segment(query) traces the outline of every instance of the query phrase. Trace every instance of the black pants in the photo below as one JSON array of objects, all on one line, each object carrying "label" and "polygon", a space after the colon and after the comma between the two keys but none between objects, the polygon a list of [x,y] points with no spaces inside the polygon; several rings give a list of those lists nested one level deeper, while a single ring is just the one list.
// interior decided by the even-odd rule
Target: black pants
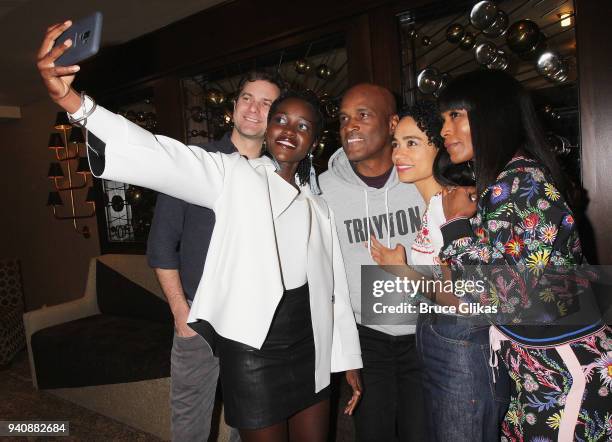
[{"label": "black pants", "polygon": [[363,442],[426,441],[424,403],[421,378],[421,368],[417,353],[415,335],[393,336],[362,326],[358,326],[364,366],[362,373],[364,392],[360,403],[355,412],[356,441]]}]

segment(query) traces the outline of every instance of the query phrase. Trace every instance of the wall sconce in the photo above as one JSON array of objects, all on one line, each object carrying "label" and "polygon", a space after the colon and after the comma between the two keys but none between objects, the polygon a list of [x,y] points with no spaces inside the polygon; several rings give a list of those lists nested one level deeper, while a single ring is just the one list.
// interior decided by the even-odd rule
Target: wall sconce
[{"label": "wall sconce", "polygon": [[564,12],[564,13],[557,14],[560,20],[560,26],[563,27],[567,27],[571,26],[572,22],[572,16],[573,14],[568,12]]},{"label": "wall sconce", "polygon": [[[93,187],[89,187],[85,201],[91,207],[89,212],[84,214],[77,214],[75,199],[75,190],[82,189],[88,185],[88,176],[90,172],[87,158],[81,156],[81,147],[85,142],[81,128],[74,126],[69,123],[66,112],[58,112],[54,126],[55,129],[61,131],[52,133],[49,138],[48,148],[55,151],[56,162],[51,162],[47,177],[52,180],[55,190],[48,193],[47,206],[51,206],[55,218],[61,220],[71,220],[75,230],[86,238],[90,238],[90,231],[88,226],[79,226],[77,220],[94,217],[95,213],[95,192]],[[59,215],[57,206],[64,206],[61,193],[66,193],[70,201],[70,215]],[[82,178],[77,178],[78,174]]]}]

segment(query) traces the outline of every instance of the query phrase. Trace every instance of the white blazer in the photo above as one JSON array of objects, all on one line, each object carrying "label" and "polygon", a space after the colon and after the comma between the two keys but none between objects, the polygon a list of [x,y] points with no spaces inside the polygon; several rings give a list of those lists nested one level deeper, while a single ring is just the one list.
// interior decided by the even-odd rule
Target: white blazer
[{"label": "white blazer", "polygon": [[[123,118],[99,106],[87,121],[87,129],[105,144],[104,152],[94,151],[96,144],[88,152],[92,172],[98,177],[137,185],[156,190],[194,204],[211,208],[215,212],[216,222],[209,248],[203,275],[196,293],[188,321],[208,320],[221,336],[261,349],[284,290],[273,222],[289,205],[297,195],[297,190],[288,185],[276,172],[272,161],[266,157],[250,160],[237,154],[211,153],[197,147],[190,147],[168,137],[156,136]],[[333,215],[324,200],[303,187],[310,211],[310,228],[307,250],[307,274],[315,349],[315,387],[318,392],[330,384],[330,373],[362,367],[361,352],[354,316],[349,300],[348,287]]]}]

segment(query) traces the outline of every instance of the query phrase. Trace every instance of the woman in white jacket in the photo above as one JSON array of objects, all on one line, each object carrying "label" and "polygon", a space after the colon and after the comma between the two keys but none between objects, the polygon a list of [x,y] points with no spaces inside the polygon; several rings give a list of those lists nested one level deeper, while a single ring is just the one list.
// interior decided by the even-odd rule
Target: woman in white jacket
[{"label": "woman in white jacket", "polygon": [[[240,430],[243,441],[326,440],[329,415],[329,393],[330,373],[361,368],[362,364],[356,327],[348,296],[347,282],[332,214],[322,199],[311,192],[306,185],[312,178],[308,158],[316,144],[323,120],[316,104],[305,95],[293,93],[281,97],[271,106],[266,137],[267,149],[274,159],[264,157],[251,161],[236,153],[229,155],[190,148],[175,140],[152,134],[95,104],[92,99],[76,92],[70,86],[79,67],[55,67],[54,62],[70,45],[53,48],[54,41],[71,23],[67,22],[49,27],[38,55],[38,68],[51,98],[89,131],[88,154],[92,173],[99,177],[143,186],[215,210],[216,221],[203,274],[189,317],[189,322],[208,321],[216,331],[227,422]],[[361,386],[353,384],[353,396],[344,412],[352,413],[361,393]]]}]

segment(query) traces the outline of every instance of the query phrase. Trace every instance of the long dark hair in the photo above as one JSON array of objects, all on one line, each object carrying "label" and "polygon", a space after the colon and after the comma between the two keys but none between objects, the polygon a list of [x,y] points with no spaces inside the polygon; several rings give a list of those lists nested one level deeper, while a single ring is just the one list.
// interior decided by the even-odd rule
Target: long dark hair
[{"label": "long dark hair", "polygon": [[414,120],[418,127],[428,137],[428,142],[437,149],[437,153],[433,163],[433,174],[436,181],[443,186],[474,186],[473,174],[469,166],[465,163],[455,165],[450,160],[450,158],[444,146],[444,142],[441,133],[443,123],[437,103],[430,101],[418,101],[413,105],[404,109],[399,113],[400,120],[405,117],[410,117]]},{"label": "long dark hair", "polygon": [[[268,124],[279,105],[284,101],[288,99],[297,99],[306,102],[311,108],[315,117],[313,134],[315,143],[319,140],[324,127],[324,118],[320,108],[320,104],[318,99],[314,93],[307,91],[286,90],[271,104],[267,118]],[[299,162],[296,172],[300,186],[310,184],[310,164],[309,155],[305,155],[307,156]],[[268,152],[263,153],[270,156]]]},{"label": "long dark hair", "polygon": [[496,178],[513,156],[519,152],[539,162],[550,176],[558,189],[567,197],[567,188],[566,181],[541,129],[537,115],[529,94],[517,80],[507,73],[500,71],[478,70],[463,74],[453,79],[439,97],[439,105],[441,112],[463,109],[467,111],[474,154],[473,162],[477,189],[479,194],[495,182]]},{"label": "long dark hair", "polygon": [[449,155],[445,148],[439,149],[433,163],[433,173],[434,177],[438,183],[444,186],[475,186],[476,182],[471,162],[466,162],[458,164],[452,163]]}]

